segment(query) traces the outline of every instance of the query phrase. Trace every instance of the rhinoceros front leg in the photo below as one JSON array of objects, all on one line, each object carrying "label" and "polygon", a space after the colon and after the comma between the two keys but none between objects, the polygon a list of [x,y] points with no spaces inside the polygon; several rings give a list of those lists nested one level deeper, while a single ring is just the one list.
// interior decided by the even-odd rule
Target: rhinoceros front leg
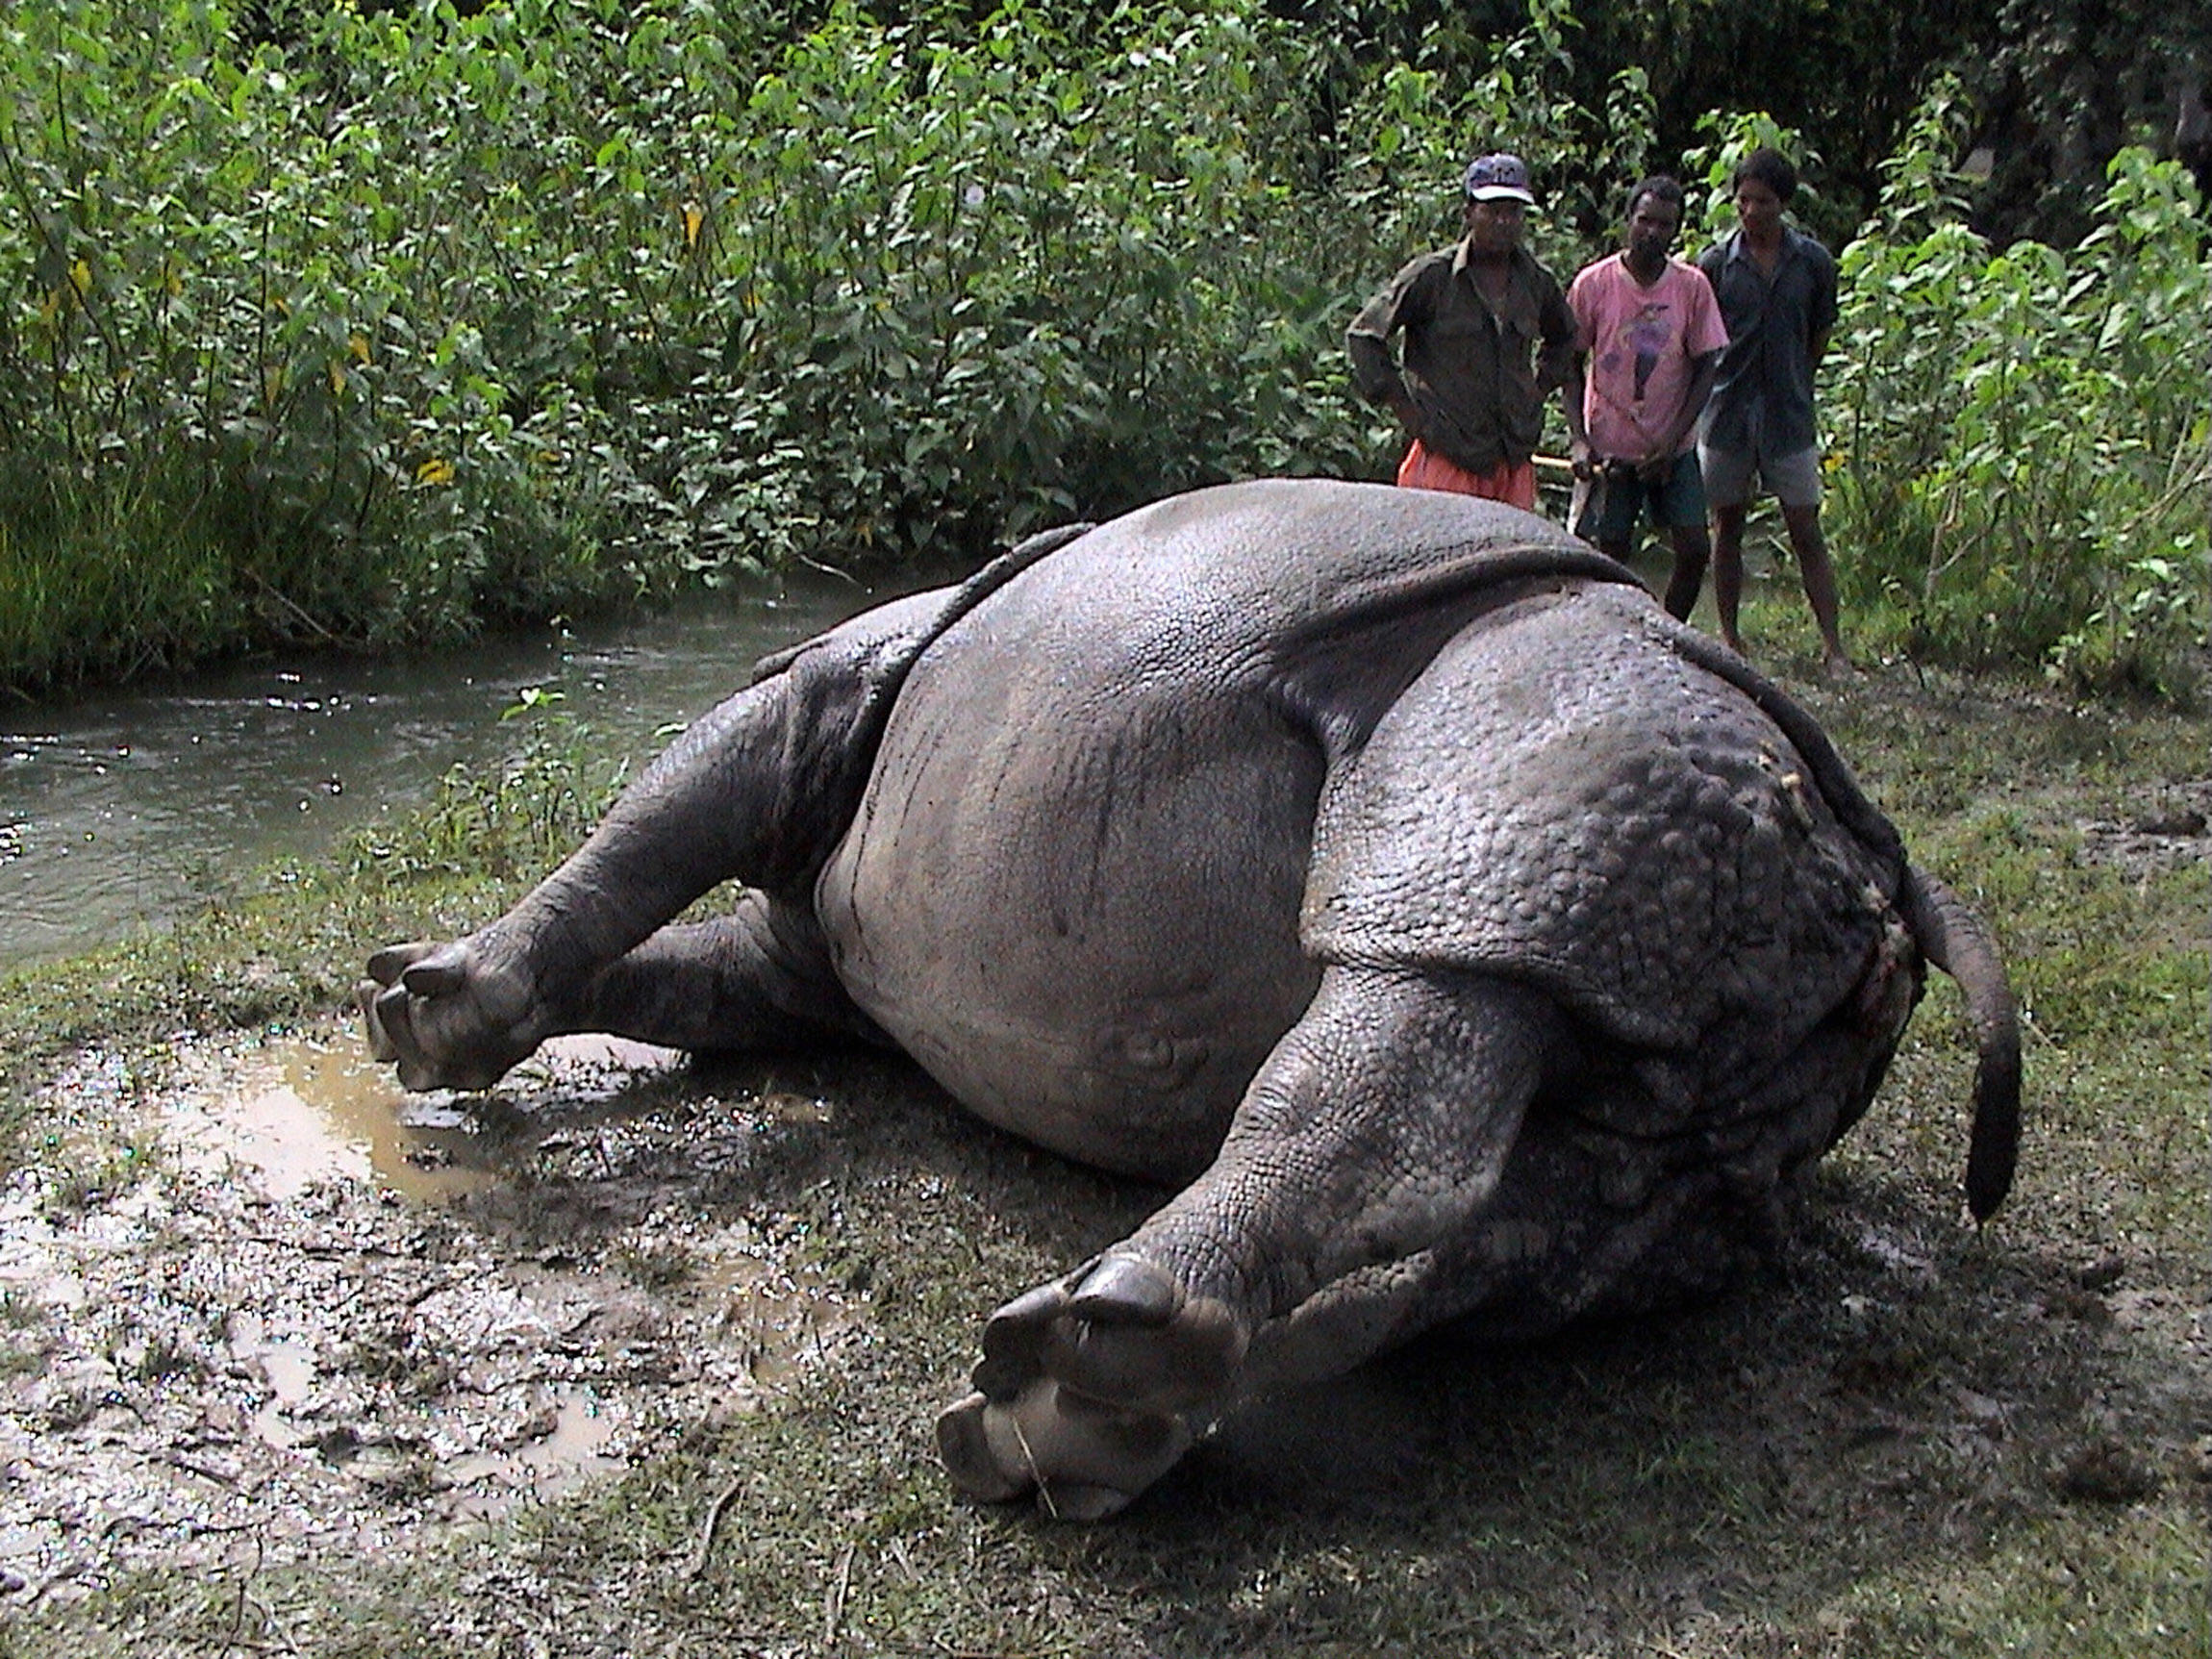
[{"label": "rhinoceros front leg", "polygon": [[[846,826],[873,758],[872,742],[855,739],[884,692],[866,639],[842,644],[834,636],[694,722],[618,801],[583,846],[503,917],[461,941],[391,946],[373,955],[360,993],[372,1053],[395,1064],[407,1088],[488,1088],[550,1034],[609,1027],[597,1018],[608,973],[698,896],[731,878],[772,891],[803,888]],[[691,972],[701,968],[694,943],[674,951]]]},{"label": "rhinoceros front leg", "polygon": [[1469,976],[1336,968],[1326,972],[1308,1014],[1285,1036],[1252,1083],[1214,1166],[1127,1240],[1068,1276],[1017,1298],[991,1319],[972,1393],[940,1419],[940,1448],[956,1484],[986,1501],[1035,1494],[1049,1515],[1091,1520],[1114,1513],[1166,1470],[1234,1394],[1339,1373],[1435,1320],[1449,1291],[1440,1257],[1464,1239],[1494,1192],[1557,1038],[1558,1017],[1545,997],[1508,984]]}]

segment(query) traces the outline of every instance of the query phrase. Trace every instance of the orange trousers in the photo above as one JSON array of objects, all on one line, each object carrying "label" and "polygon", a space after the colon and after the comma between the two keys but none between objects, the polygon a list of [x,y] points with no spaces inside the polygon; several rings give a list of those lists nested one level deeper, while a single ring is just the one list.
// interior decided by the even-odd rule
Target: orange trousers
[{"label": "orange trousers", "polygon": [[1506,464],[1487,473],[1476,474],[1427,449],[1418,439],[1413,440],[1396,473],[1396,483],[1402,487],[1447,490],[1499,501],[1533,512],[1537,501],[1535,473],[1532,460],[1517,465]]}]

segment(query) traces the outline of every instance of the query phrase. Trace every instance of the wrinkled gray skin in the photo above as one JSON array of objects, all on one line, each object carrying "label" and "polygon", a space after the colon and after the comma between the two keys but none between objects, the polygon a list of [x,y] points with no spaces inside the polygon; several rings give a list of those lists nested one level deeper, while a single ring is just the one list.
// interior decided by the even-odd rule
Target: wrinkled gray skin
[{"label": "wrinkled gray skin", "polygon": [[[1113,1513],[1168,1469],[1230,1399],[1332,1374],[1445,1320],[1503,1336],[1542,1332],[1590,1311],[1650,1307],[1716,1284],[1804,1171],[1869,1103],[1934,959],[1962,979],[1984,1058],[1968,1196],[1982,1217],[2004,1195],[2017,1128],[2018,1040],[2001,968],[1973,917],[1918,871],[1809,718],[1734,656],[1669,618],[1621,568],[1531,515],[1448,494],[1319,482],[1264,482],[1171,498],[1054,548],[1042,538],[965,585],[883,606],[763,665],[756,683],[690,727],[576,854],[506,917],[462,942],[381,951],[363,989],[372,1046],[411,1088],[485,1088],[552,1033],[599,1030],[692,1049],[891,1041],[984,1119],[1069,1157],[1181,1189],[1127,1240],[991,1318],[971,1393],[940,1420],[941,1451],[964,1490],[1085,1519]],[[752,890],[730,920],[666,926],[694,896],[732,878]]]}]

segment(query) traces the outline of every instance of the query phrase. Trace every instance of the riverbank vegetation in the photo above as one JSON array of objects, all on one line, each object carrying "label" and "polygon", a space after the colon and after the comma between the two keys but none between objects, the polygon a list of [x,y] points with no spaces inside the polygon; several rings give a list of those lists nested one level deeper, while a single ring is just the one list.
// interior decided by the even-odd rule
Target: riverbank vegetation
[{"label": "riverbank vegetation", "polygon": [[[1681,161],[1710,183],[1760,121],[1716,114],[1688,158],[1654,151],[1650,135],[1683,124],[1644,67],[1606,68],[1619,25],[1583,30],[1567,0],[1537,0],[1494,36],[1398,6],[1144,5],[1065,21],[1035,9],[932,7],[892,22],[841,0],[800,19],[741,0],[515,0],[472,9],[55,0],[0,19],[0,685],[29,691],[291,641],[388,649],[817,561],[846,566],[981,552],[1042,523],[1108,514],[1182,487],[1265,472],[1382,476],[1391,436],[1347,389],[1340,333],[1353,307],[1411,252],[1453,234],[1455,175],[1474,136],[1529,156],[1549,198],[1538,250],[1562,271],[1605,249],[1622,183]],[[1894,146],[1876,200],[1852,189],[1873,158],[1842,155],[1806,212],[1846,252],[1847,312],[1827,371],[1840,565],[1856,617],[1879,645],[1932,662],[2027,664],[2078,684],[2185,692],[2205,627],[2205,218],[2184,171],[2124,149],[2077,245],[1994,247],[1967,227],[1957,94],[1937,84]],[[1842,6],[1835,26],[1898,52],[1906,36]],[[1696,91],[1685,61],[1650,58],[1670,97]]]}]

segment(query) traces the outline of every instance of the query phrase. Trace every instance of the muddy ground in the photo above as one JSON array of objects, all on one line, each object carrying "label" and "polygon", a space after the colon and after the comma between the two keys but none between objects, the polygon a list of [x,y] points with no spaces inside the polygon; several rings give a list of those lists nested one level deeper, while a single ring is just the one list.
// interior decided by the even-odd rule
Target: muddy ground
[{"label": "muddy ground", "polygon": [[[694,1131],[702,1107],[679,1055],[599,1040],[563,1040],[489,1096],[407,1095],[363,1053],[351,1029],[179,1044],[149,1078],[114,1057],[88,1055],[55,1081],[42,1105],[63,1154],[45,1172],[19,1174],[0,1199],[0,1281],[9,1312],[0,1363],[0,1589],[30,1603],[136,1565],[229,1562],[242,1537],[268,1560],[417,1547],[456,1525],[500,1518],[614,1472],[670,1427],[747,1412],[867,1336],[864,1298],[792,1261],[791,1242],[739,1213],[702,1221],[699,1198],[717,1174],[714,1144]],[[714,1128],[731,1157],[769,1119],[782,1131],[819,1113],[812,1102],[771,1091]]]}]

